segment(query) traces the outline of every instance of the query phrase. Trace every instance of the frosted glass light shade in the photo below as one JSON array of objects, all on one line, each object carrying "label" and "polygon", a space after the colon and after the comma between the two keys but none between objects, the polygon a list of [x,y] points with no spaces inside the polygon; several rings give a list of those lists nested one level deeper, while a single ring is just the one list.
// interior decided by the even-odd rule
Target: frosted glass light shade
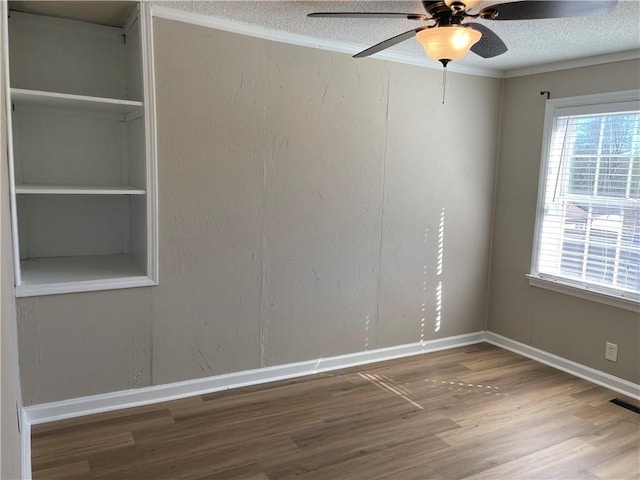
[{"label": "frosted glass light shade", "polygon": [[473,29],[460,26],[444,26],[425,29],[417,33],[416,38],[423,46],[427,55],[431,58],[442,62],[462,59],[472,46],[479,41],[482,35],[479,31]]}]

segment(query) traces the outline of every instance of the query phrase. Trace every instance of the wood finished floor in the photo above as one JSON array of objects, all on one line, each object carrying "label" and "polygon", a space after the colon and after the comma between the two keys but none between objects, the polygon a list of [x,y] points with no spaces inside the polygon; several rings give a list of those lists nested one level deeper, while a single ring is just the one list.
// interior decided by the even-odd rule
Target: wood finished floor
[{"label": "wood finished floor", "polygon": [[486,343],[454,349],[296,379],[34,426],[32,432],[32,466],[34,479],[208,479],[212,480],[351,479],[460,479],[464,478],[551,479],[640,479],[640,415],[608,402],[621,395]]}]

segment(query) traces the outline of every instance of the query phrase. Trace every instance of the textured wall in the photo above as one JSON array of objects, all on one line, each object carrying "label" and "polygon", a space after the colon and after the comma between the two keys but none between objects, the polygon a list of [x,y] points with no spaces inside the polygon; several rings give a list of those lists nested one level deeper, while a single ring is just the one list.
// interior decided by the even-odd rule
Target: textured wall
[{"label": "textured wall", "polygon": [[160,285],[152,289],[154,309],[153,330],[153,349],[154,384],[260,367],[261,238],[263,203],[263,171],[264,155],[268,150],[264,108],[265,82],[265,47],[253,39],[237,35],[228,36],[216,31],[182,24],[155,20],[155,42],[157,91],[160,234]]},{"label": "textured wall", "polygon": [[[554,98],[636,89],[640,87],[640,65],[637,60],[508,79],[505,81],[503,107],[491,279],[490,311],[488,329],[502,335],[636,383],[640,382],[640,321],[636,313],[529,286],[524,274],[529,273],[534,230],[545,101],[538,92],[548,89]],[[612,363],[604,360],[605,341],[610,341],[619,345],[618,363]]]},{"label": "textured wall", "polygon": [[[1,381],[0,390],[0,478],[9,480],[22,478],[21,469],[21,441],[17,417],[22,403],[18,363],[18,341],[14,295],[14,281],[12,243],[9,198],[9,187],[5,120],[6,110],[5,95],[2,93],[0,101],[0,241],[0,374]],[[0,91],[5,92],[4,74],[0,73]],[[0,65],[4,61],[0,51]],[[0,8],[1,14],[5,14],[4,9]],[[4,33],[0,30],[0,35]]]},{"label": "textured wall", "polygon": [[349,56],[269,43],[267,99],[270,151],[266,165],[264,243],[263,329],[264,333],[264,360],[267,365],[365,350],[374,343],[367,344],[367,321],[376,317],[380,248],[380,229],[386,118],[388,98],[388,64],[381,62],[356,62]]},{"label": "textured wall", "polygon": [[24,399],[26,404],[37,403],[150,385],[151,379],[150,357],[151,347],[151,293],[148,288],[24,298],[18,299],[19,355]]},{"label": "textured wall", "polygon": [[[387,346],[484,330],[487,270],[485,260],[489,247],[497,119],[500,101],[500,82],[494,79],[448,74],[448,97],[444,106],[441,102],[441,72],[394,64],[391,71],[384,185],[384,209],[381,258],[382,264],[380,281],[378,346]],[[470,122],[467,113],[476,114],[479,121]]]},{"label": "textured wall", "polygon": [[[149,288],[19,299],[21,357],[25,400],[30,404],[316,358],[482,330],[485,320],[493,168],[496,151],[500,80],[449,74],[447,105],[441,105],[441,72],[272,42],[160,19],[154,20],[157,89],[160,235],[160,286]],[[445,208],[442,272],[438,273],[439,225]],[[471,132],[462,109],[481,113],[483,121]],[[441,327],[436,332],[437,284],[442,281]]]}]

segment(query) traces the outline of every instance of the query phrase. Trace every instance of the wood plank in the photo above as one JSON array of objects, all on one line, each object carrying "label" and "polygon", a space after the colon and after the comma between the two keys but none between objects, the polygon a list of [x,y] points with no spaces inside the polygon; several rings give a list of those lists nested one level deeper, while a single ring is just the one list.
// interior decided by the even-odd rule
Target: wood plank
[{"label": "wood plank", "polygon": [[38,436],[47,432],[54,431],[60,432],[72,426],[83,426],[88,429],[95,423],[101,423],[111,420],[125,419],[151,412],[162,412],[161,415],[165,415],[170,408],[193,408],[202,403],[202,398],[198,396],[165,402],[158,403],[99,413],[40,424],[31,425],[31,432],[32,436]]},{"label": "wood plank", "polygon": [[596,465],[589,470],[600,478],[607,479],[636,479],[640,478],[640,459],[637,450],[632,449],[616,454]]},{"label": "wood plank", "polygon": [[263,470],[258,464],[251,464],[240,467],[230,469],[200,477],[200,479],[215,480],[270,480],[263,471]]},{"label": "wood plank", "polygon": [[108,452],[109,455],[113,455],[113,450],[120,449],[134,444],[133,435],[129,432],[124,432],[111,435],[99,436],[86,436],[82,442],[59,442],[52,445],[50,444],[42,448],[32,449],[32,469],[35,471],[52,468],[61,464],[67,464],[76,462],[80,462],[89,458],[93,454],[100,452]]},{"label": "wood plank", "polygon": [[58,425],[54,428],[47,425],[33,425],[32,430],[32,437],[44,445],[51,441],[59,441],[61,436],[66,439],[79,438],[82,442],[83,436],[90,438],[101,434],[131,432],[157,425],[164,425],[175,422],[168,409],[162,409],[124,415],[120,412],[109,412],[113,415],[99,418],[84,417],[85,422],[69,422],[65,420],[58,422],[53,422]]},{"label": "wood plank", "polygon": [[485,470],[478,474],[466,477],[470,480],[505,478],[516,478],[527,472],[527,478],[584,478],[585,472],[581,470],[580,466],[598,451],[593,446],[577,438],[572,438],[563,442],[548,447],[495,467]]},{"label": "wood plank", "polygon": [[213,474],[239,466],[256,463],[267,458],[297,451],[298,447],[288,436],[275,433],[266,437],[237,439],[225,446],[220,446],[219,439],[201,435],[177,441],[120,451],[118,455],[106,454],[93,455],[89,460],[92,478],[120,478],[124,476],[139,479],[191,479]]},{"label": "wood plank", "polygon": [[49,468],[44,468],[39,470],[39,475],[41,478],[45,478],[49,480],[83,480],[90,479],[90,468],[87,460],[83,460],[75,463],[57,465]]},{"label": "wood plank", "polygon": [[380,476],[394,476],[408,463],[412,464],[416,463],[429,452],[434,452],[446,448],[446,443],[434,437],[430,436],[409,442],[371,451],[364,449],[358,451],[359,455],[354,456],[344,461],[338,462],[317,462],[308,471],[303,473],[299,470],[290,472],[285,476],[273,475],[273,472],[267,469],[269,479],[282,479],[319,480],[343,478],[376,478]]}]

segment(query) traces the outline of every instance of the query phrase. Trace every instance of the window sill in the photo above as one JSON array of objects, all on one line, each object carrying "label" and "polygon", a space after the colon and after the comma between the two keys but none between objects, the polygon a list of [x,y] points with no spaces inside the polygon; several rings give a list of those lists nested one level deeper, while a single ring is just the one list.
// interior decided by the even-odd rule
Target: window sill
[{"label": "window sill", "polygon": [[638,313],[640,313],[640,302],[635,300],[585,289],[580,287],[560,282],[560,281],[542,278],[529,274],[528,273],[527,277],[531,286],[545,289],[599,303]]}]

